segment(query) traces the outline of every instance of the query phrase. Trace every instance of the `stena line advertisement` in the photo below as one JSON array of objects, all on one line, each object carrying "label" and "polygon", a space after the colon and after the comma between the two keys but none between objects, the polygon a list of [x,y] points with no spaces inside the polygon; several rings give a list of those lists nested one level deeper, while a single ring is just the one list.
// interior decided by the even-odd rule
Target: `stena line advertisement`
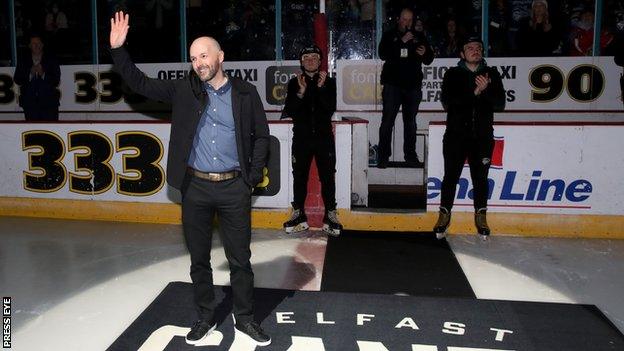
[{"label": "stena line advertisement", "polygon": [[[569,214],[624,215],[624,189],[621,185],[621,179],[612,175],[624,172],[624,154],[612,151],[624,149],[624,126],[613,125],[494,125],[495,146],[488,178],[490,189],[488,204],[488,211],[503,212]],[[429,128],[430,145],[427,186],[427,211],[436,211],[440,204],[440,193],[443,176],[442,140],[445,128],[444,124],[431,124]],[[472,183],[468,165],[465,164],[456,192],[454,211],[473,211]]]}]

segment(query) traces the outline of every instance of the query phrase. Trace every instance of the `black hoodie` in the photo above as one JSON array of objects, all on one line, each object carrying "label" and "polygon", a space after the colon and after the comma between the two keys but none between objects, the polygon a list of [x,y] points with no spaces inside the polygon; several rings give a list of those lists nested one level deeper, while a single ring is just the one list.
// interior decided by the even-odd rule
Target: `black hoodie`
[{"label": "black hoodie", "polygon": [[307,85],[303,98],[299,98],[297,95],[299,88],[297,77],[293,77],[289,82],[285,104],[282,114],[282,118],[292,118],[293,122],[293,132],[295,136],[303,136],[303,135],[324,137],[332,134],[331,118],[336,109],[336,83],[334,78],[327,76],[322,87],[318,88],[317,84],[319,77],[318,73],[311,77],[306,74],[304,74]]},{"label": "black hoodie", "polygon": [[[493,138],[493,112],[503,110],[505,105],[505,92],[500,75],[496,69],[488,66],[484,59],[474,72],[467,68],[465,61],[461,60],[456,67],[452,67],[445,73],[442,86],[441,101],[447,113],[447,119],[446,134],[450,136],[461,136]],[[491,83],[477,96],[473,95],[476,87],[475,78],[479,75],[484,75],[488,73]]]}]

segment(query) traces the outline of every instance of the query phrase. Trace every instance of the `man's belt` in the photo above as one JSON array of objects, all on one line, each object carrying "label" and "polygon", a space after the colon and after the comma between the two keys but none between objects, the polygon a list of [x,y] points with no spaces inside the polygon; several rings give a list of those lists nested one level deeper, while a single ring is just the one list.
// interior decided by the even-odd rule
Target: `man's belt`
[{"label": "man's belt", "polygon": [[187,168],[187,173],[196,177],[210,181],[219,182],[232,179],[238,177],[241,173],[240,171],[236,170],[231,171],[227,172],[204,172],[196,170],[190,167]]}]

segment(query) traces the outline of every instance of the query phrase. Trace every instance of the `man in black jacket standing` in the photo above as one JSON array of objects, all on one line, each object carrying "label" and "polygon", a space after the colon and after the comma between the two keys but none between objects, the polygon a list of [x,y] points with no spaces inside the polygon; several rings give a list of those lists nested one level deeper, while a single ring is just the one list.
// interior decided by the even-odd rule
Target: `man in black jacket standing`
[{"label": "man in black jacket standing", "polygon": [[379,45],[379,56],[384,62],[381,75],[383,109],[381,125],[379,131],[378,162],[378,168],[386,168],[391,152],[392,131],[399,108],[402,107],[404,135],[403,146],[404,158],[408,165],[415,167],[423,167],[423,163],[418,158],[416,151],[416,116],[422,96],[422,85],[423,75],[421,69],[422,63],[430,65],[434,57],[433,52],[423,33],[415,31],[412,26],[413,18],[413,11],[406,8],[401,11],[397,28],[384,33]]},{"label": "man in black jacket standing", "polygon": [[216,214],[219,219],[219,233],[229,265],[233,297],[233,312],[236,334],[242,333],[258,346],[270,345],[271,339],[253,319],[253,271],[250,263],[251,211],[251,195],[253,186],[261,181],[269,146],[268,124],[261,100],[254,86],[239,79],[227,76],[222,69],[224,54],[217,41],[209,37],[199,37],[189,47],[192,69],[187,79],[173,80],[148,79],[133,63],[123,46],[129,27],[129,16],[117,11],[111,22],[110,45],[115,68],[132,90],[152,99],[171,103],[173,107],[167,169],[168,184],[182,192],[182,221],[185,240],[191,256],[190,271],[199,318],[186,337],[186,342],[195,345],[201,343],[216,327],[214,316],[215,307],[212,272],[210,261],[213,220]]},{"label": "man in black jacket standing", "polygon": [[337,217],[335,194],[335,166],[336,162],[334,137],[331,122],[332,116],[336,109],[336,83],[334,78],[328,76],[326,71],[320,71],[322,52],[317,46],[310,46],[303,49],[299,54],[301,66],[303,72],[289,81],[286,99],[282,118],[293,118],[292,164],[293,170],[293,185],[294,199],[292,203],[293,208],[290,219],[284,223],[284,228],[287,233],[294,233],[308,229],[307,218],[304,209],[307,192],[308,176],[313,156],[315,158],[321,184],[321,192],[325,208],[325,213],[323,221],[323,229],[327,234],[339,237],[342,227]]},{"label": "man in black jacket standing", "polygon": [[[618,32],[613,44],[614,50],[613,54],[615,63],[619,66],[624,67],[624,28]],[[620,77],[621,99],[624,104],[624,73]]]},{"label": "man in black jacket standing", "polygon": [[454,201],[457,183],[463,170],[465,160],[468,159],[474,191],[475,224],[478,232],[484,240],[491,234],[486,219],[488,192],[488,176],[494,144],[493,133],[493,111],[503,111],[505,103],[505,93],[500,75],[496,69],[488,66],[483,58],[483,43],[479,37],[469,37],[463,45],[460,54],[462,59],[457,66],[449,69],[443,79],[441,101],[447,113],[446,129],[443,140],[444,174],[442,183],[440,212],[434,231],[439,239],[443,238],[450,223],[451,211]]},{"label": "man in black jacket standing", "polygon": [[60,81],[60,68],[58,63],[54,57],[44,51],[44,45],[39,35],[31,35],[29,44],[30,54],[26,56],[18,62],[15,72],[14,79],[16,84],[20,85],[19,105],[23,108],[26,121],[58,121],[60,92],[56,89]]}]

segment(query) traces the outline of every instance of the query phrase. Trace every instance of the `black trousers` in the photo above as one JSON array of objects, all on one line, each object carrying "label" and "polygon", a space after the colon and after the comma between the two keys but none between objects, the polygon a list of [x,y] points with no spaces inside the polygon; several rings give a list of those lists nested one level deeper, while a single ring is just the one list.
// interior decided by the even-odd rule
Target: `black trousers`
[{"label": "black trousers", "polygon": [[33,104],[33,106],[24,107],[25,121],[59,121],[59,110],[58,106],[49,107],[41,106],[37,104]]},{"label": "black trousers", "polygon": [[215,307],[212,270],[210,261],[211,255],[213,220],[216,214],[219,221],[219,235],[229,264],[230,278],[233,294],[233,312],[239,322],[253,319],[253,291],[254,277],[250,262],[251,214],[251,189],[240,176],[236,178],[220,182],[213,182],[188,175],[183,188],[182,207],[182,219],[184,235],[191,259],[190,274],[193,283],[194,295],[200,318],[205,319],[213,319]]},{"label": "black trousers", "polygon": [[491,163],[491,159],[494,145],[494,141],[492,137],[485,139],[479,139],[471,137],[452,137],[445,135],[443,141],[444,173],[441,192],[441,207],[444,207],[450,211],[453,206],[456,191],[456,187],[462,172],[466,158],[469,164],[471,177],[474,189],[474,206],[475,210],[487,207],[487,203],[489,190],[487,177]]},{"label": "black trousers", "polygon": [[402,104],[402,113],[404,129],[403,151],[405,160],[415,160],[417,156],[416,153],[416,132],[417,128],[416,121],[416,117],[422,97],[422,92],[420,87],[412,89],[406,89],[388,84],[383,86],[382,94],[383,104],[382,120],[379,131],[379,135],[378,154],[379,160],[388,160],[391,154],[392,133],[394,126],[396,117]]},{"label": "black trousers", "polygon": [[293,202],[299,208],[303,209],[307,195],[307,186],[312,159],[315,159],[321,185],[321,193],[324,204],[326,210],[333,210],[336,208],[335,191],[335,167],[336,163],[334,135],[332,134],[321,136],[303,136],[297,135],[293,136],[292,151],[293,186],[294,197]]}]

